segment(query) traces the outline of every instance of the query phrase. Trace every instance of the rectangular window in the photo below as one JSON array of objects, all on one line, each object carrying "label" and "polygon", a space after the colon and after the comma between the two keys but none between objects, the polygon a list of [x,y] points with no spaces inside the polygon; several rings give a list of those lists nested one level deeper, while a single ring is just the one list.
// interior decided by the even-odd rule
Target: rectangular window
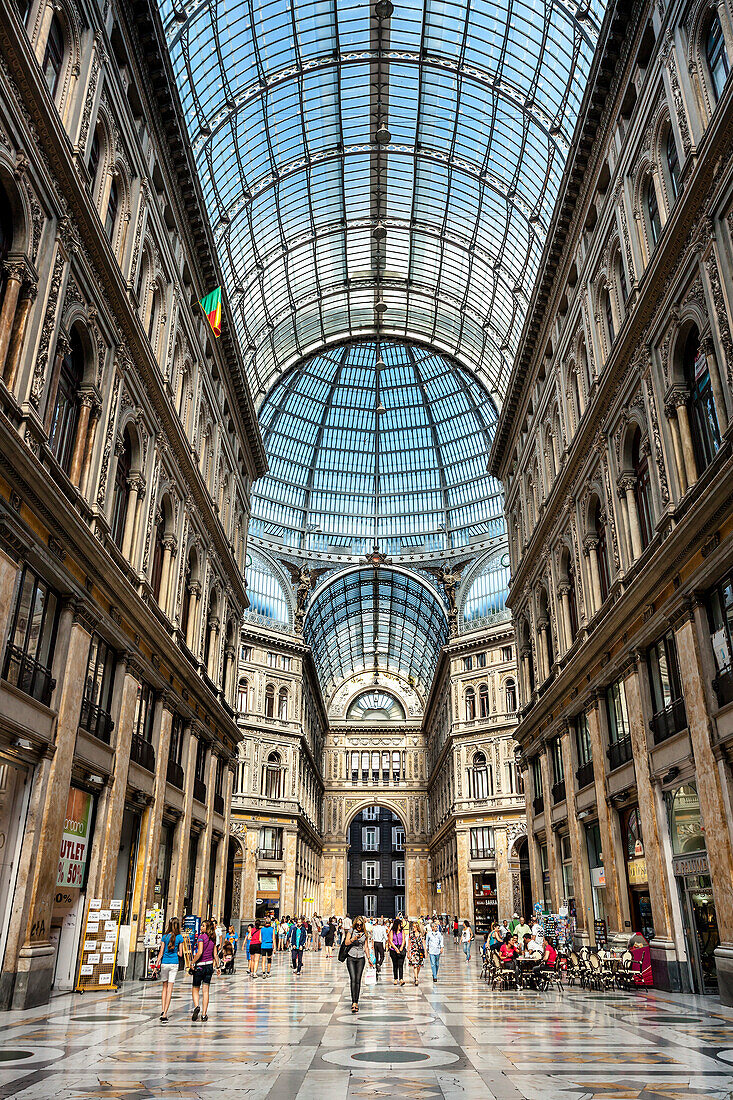
[{"label": "rectangular window", "polygon": [[533,780],[533,789],[535,798],[541,798],[543,795],[543,784],[541,760],[539,756],[535,756],[532,760],[531,764]]},{"label": "rectangular window", "polygon": [[394,913],[395,917],[399,916],[399,915],[404,913],[405,901],[404,895],[397,894],[394,901],[395,909]]},{"label": "rectangular window", "polygon": [[286,671],[291,671],[292,658],[288,656],[281,656],[281,668]]},{"label": "rectangular window", "polygon": [[401,777],[401,755],[399,751],[393,751],[392,756],[392,763],[393,781],[399,781]]},{"label": "rectangular window", "polygon": [[492,827],[488,826],[474,827],[470,829],[470,851],[472,859],[487,859],[494,858],[495,853],[494,840],[494,831]]},{"label": "rectangular window", "polygon": [[23,571],[9,634],[3,678],[8,682],[45,705],[49,705],[54,685],[51,673],[59,611],[58,596],[39,576],[26,566]]},{"label": "rectangular window", "polygon": [[116,653],[105,641],[95,634],[91,638],[79,725],[109,745],[113,724],[110,714],[116,660]]},{"label": "rectangular window", "polygon": [[486,667],[487,661],[486,654],[487,653],[483,652],[476,655],[476,668],[482,668]]},{"label": "rectangular window", "polygon": [[674,633],[670,632],[648,649],[647,658],[653,714],[651,726],[656,744],[686,728],[687,722],[685,705],[683,700]]},{"label": "rectangular window", "polygon": [[712,683],[721,707],[733,700],[733,576],[729,575],[708,593],[706,602],[710,634],[717,674]]},{"label": "rectangular window", "polygon": [[507,783],[507,789],[509,794],[516,795],[520,795],[524,794],[524,785],[521,768],[518,764],[513,761],[506,761]]},{"label": "rectangular window", "polygon": [[205,782],[205,776],[206,754],[207,749],[206,742],[202,739],[198,739],[197,742],[195,768],[195,779],[201,782]]},{"label": "rectangular window", "polygon": [[352,782],[358,782],[359,766],[359,752],[351,752],[351,770]]},{"label": "rectangular window", "polygon": [[551,750],[554,780],[557,784],[564,780],[564,767],[561,742],[560,738],[555,738],[551,744]]},{"label": "rectangular window", "polygon": [[623,680],[617,680],[606,689],[606,707],[609,730],[609,743],[608,756],[611,769],[617,768],[632,759],[632,754],[629,722]]},{"label": "rectangular window", "polygon": [[393,849],[397,851],[404,851],[405,845],[405,832],[403,827],[399,826],[394,826],[392,832]]},{"label": "rectangular window", "polygon": [[259,857],[265,859],[282,859],[283,851],[283,845],[282,838],[283,832],[281,828],[275,827],[264,826],[260,828],[259,841]]},{"label": "rectangular window", "polygon": [[581,767],[592,762],[592,753],[589,728],[586,712],[582,711],[575,719],[575,733],[578,762]]},{"label": "rectangular window", "polygon": [[148,743],[152,744],[154,714],[155,708],[155,693],[153,688],[145,682],[138,682],[137,693],[133,723],[133,733]]},{"label": "rectangular window", "polygon": [[405,882],[405,866],[404,862],[399,862],[395,861],[392,865],[392,869],[393,885],[398,886],[404,886]]},{"label": "rectangular window", "polygon": [[378,870],[379,864],[375,861],[364,861],[362,864],[362,882],[364,886],[376,886],[378,881]]},{"label": "rectangular window", "polygon": [[273,668],[277,668],[277,654],[272,652],[268,651],[267,656],[267,663],[268,667]]},{"label": "rectangular window", "polygon": [[569,836],[566,835],[561,837],[561,848],[562,870],[564,900],[565,904],[572,906],[574,902],[574,888],[573,879],[572,856]]},{"label": "rectangular window", "polygon": [[473,666],[473,657],[469,655],[463,658],[463,670],[468,671],[472,670]]},{"label": "rectangular window", "polygon": [[362,812],[363,821],[379,821],[379,806],[366,807]]},{"label": "rectangular window", "polygon": [[364,896],[364,914],[366,917],[373,918],[377,916],[377,895],[369,894]]},{"label": "rectangular window", "polygon": [[377,851],[378,847],[378,829],[373,826],[369,826],[362,829],[362,845],[364,851]]},{"label": "rectangular window", "polygon": [[171,732],[169,744],[169,761],[176,764],[180,765],[182,759],[183,743],[184,723],[183,719],[178,713],[174,713],[172,717]]},{"label": "rectangular window", "polygon": [[502,660],[505,662],[512,662],[512,646],[506,646],[502,648]]},{"label": "rectangular window", "polygon": [[248,645],[241,645],[240,658],[242,661],[246,661],[248,662],[252,660],[252,647]]}]

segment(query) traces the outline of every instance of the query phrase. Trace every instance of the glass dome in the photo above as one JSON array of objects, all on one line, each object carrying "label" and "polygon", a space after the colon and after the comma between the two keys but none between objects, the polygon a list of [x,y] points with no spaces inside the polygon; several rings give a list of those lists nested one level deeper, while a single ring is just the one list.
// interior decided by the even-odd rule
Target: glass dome
[{"label": "glass dome", "polygon": [[290,625],[290,606],[281,582],[268,562],[258,554],[247,554],[247,566],[245,575],[250,606],[249,613],[275,623]]},{"label": "glass dome", "polygon": [[366,555],[376,542],[383,553],[393,556],[438,553],[466,547],[476,550],[504,532],[501,486],[485,472],[497,419],[496,409],[487,393],[467,371],[440,355],[414,344],[367,341],[334,348],[312,357],[284,376],[271,391],[259,413],[270,471],[253,488],[250,534],[277,547],[350,557]]},{"label": "glass dome", "polygon": [[483,619],[505,613],[509,615],[506,605],[510,580],[509,554],[506,550],[494,555],[487,560],[474,579],[467,594],[464,609],[464,623],[468,626],[478,626]]}]

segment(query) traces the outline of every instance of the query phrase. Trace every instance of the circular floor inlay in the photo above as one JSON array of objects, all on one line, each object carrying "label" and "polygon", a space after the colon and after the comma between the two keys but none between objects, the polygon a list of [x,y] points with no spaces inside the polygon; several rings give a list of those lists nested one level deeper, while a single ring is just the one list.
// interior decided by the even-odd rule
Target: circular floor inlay
[{"label": "circular floor inlay", "polygon": [[429,1054],[415,1051],[366,1051],[357,1053],[352,1055],[354,1061],[392,1064],[401,1063],[411,1063],[429,1060]]},{"label": "circular floor inlay", "polygon": [[33,1050],[25,1050],[13,1048],[0,1048],[0,1063],[5,1067],[15,1063],[26,1065],[59,1060],[64,1056],[64,1051],[58,1048],[38,1046]]},{"label": "circular floor inlay", "polygon": [[0,1050],[0,1062],[23,1060],[34,1056],[32,1051],[14,1050]]},{"label": "circular floor inlay", "polygon": [[113,1015],[73,1015],[70,1019],[74,1022],[82,1021],[85,1022],[117,1022],[129,1019],[129,1017],[124,1015]]}]

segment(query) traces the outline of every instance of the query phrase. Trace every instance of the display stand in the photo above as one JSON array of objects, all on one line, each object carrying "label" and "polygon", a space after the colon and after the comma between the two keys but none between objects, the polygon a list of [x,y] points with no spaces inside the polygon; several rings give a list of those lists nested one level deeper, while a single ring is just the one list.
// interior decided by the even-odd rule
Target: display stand
[{"label": "display stand", "polygon": [[122,901],[91,898],[88,904],[76,986],[76,992],[113,989],[116,993],[118,987],[113,982],[117,954],[122,907]]},{"label": "display stand", "polygon": [[152,970],[151,965],[159,950],[163,929],[164,915],[161,906],[157,905],[146,911],[144,937],[145,959],[145,972],[140,981],[156,981],[159,975],[157,970]]}]

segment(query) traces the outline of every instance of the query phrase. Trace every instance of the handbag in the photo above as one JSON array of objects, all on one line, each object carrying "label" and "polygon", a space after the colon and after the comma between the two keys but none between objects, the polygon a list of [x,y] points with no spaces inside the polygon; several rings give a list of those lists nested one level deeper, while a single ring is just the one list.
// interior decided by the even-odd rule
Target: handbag
[{"label": "handbag", "polygon": [[348,957],[349,948],[346,944],[344,939],[339,948],[338,957],[338,962],[344,963]]}]

